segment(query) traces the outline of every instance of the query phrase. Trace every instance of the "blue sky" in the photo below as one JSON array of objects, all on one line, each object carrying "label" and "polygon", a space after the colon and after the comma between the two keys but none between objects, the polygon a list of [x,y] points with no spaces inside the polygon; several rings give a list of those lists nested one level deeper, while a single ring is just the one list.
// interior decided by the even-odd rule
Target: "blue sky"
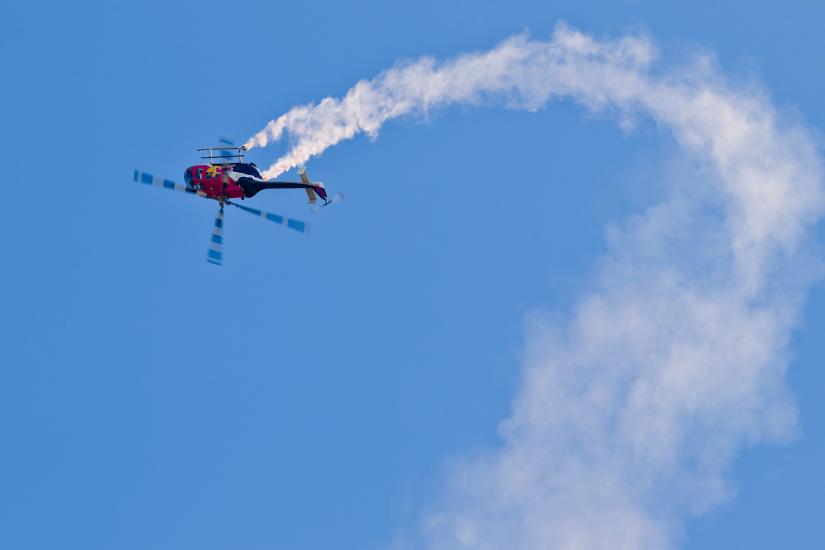
[{"label": "blue sky", "polygon": [[[308,165],[310,174],[346,196],[345,203],[315,216],[300,194],[260,194],[254,205],[313,222],[307,238],[237,212],[226,212],[224,266],[219,270],[203,261],[216,208],[207,202],[132,185],[134,167],[176,179],[197,159],[195,149],[224,134],[242,140],[294,105],[342,94],[359,79],[370,78],[402,58],[488,49],[518,31],[545,39],[560,19],[596,37],[646,28],[671,64],[700,49],[715,52],[725,75],[737,82],[760,81],[783,114],[816,129],[825,127],[822,21],[825,9],[811,1],[780,9],[768,2],[697,2],[674,7],[641,0],[604,6],[597,2],[471,2],[251,4],[238,7],[215,3],[37,4],[10,7],[11,26],[0,38],[6,85],[2,87],[3,149],[17,167],[7,185],[17,191],[6,207],[7,244],[0,279],[4,309],[0,329],[5,358],[0,374],[0,542],[8,548],[375,548],[416,527],[448,461],[498,445],[497,423],[509,414],[523,364],[526,317],[537,311],[568,312],[606,248],[605,229],[655,202],[673,145],[654,124],[645,121],[631,134],[565,100],[532,114],[489,107],[442,109],[424,121],[412,118],[389,122],[374,142],[362,137],[340,144]],[[729,476],[737,490],[736,497],[684,525],[684,548],[813,548],[822,541],[819,505],[825,449],[821,326],[825,319],[825,291],[814,286],[792,339],[789,383],[799,408],[801,434],[787,446],[758,446],[740,453]],[[284,146],[251,153],[261,165],[275,159]]]}]

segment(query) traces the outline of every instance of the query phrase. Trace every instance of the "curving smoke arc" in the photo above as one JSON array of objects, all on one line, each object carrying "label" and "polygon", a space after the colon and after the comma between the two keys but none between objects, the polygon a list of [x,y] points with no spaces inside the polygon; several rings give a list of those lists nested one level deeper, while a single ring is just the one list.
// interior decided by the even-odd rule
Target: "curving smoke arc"
[{"label": "curving smoke arc", "polygon": [[667,549],[679,546],[683,520],[708,510],[731,495],[724,476],[738,450],[762,442],[781,442],[795,434],[795,406],[784,381],[790,337],[807,290],[821,271],[810,246],[811,230],[825,208],[821,154],[804,126],[782,120],[764,92],[730,84],[707,57],[699,56],[690,65],[675,69],[661,66],[651,40],[638,34],[602,41],[560,24],[547,42],[516,35],[488,52],[463,55],[441,63],[428,57],[390,69],[371,81],[360,81],[342,98],[296,108],[271,122],[246,144],[261,147],[288,134],[294,146],[267,171],[272,177],[361,132],[374,136],[386,120],[452,104],[499,103],[511,108],[535,110],[556,98],[567,98],[615,117],[621,124],[647,116],[668,132],[693,169],[672,186],[667,199],[608,232],[609,250],[596,269],[594,283],[562,319],[537,316],[530,323],[523,377],[509,417],[500,424],[501,446],[454,463],[448,470],[444,491],[423,513],[420,535],[411,545],[437,549]]},{"label": "curving smoke arc", "polygon": [[[535,110],[547,103],[553,96],[577,95],[577,91],[565,88],[570,68],[567,64],[587,61],[589,45],[585,36],[559,25],[551,42],[531,41],[522,35],[511,38],[488,52],[463,55],[442,63],[428,57],[402,64],[381,74],[373,80],[357,82],[343,98],[326,98],[315,104],[296,107],[269,123],[244,144],[246,148],[263,147],[288,135],[292,146],[287,154],[280,158],[264,173],[265,177],[275,177],[321,153],[331,146],[363,132],[374,138],[383,124],[390,119],[412,114],[422,114],[434,108],[452,104],[473,104],[498,100],[511,107]],[[618,69],[640,69],[649,63],[652,52],[647,42],[637,37],[628,37],[613,43],[618,51],[602,53],[606,62]],[[605,99],[597,97],[598,90],[590,90],[577,98],[594,104]]]}]

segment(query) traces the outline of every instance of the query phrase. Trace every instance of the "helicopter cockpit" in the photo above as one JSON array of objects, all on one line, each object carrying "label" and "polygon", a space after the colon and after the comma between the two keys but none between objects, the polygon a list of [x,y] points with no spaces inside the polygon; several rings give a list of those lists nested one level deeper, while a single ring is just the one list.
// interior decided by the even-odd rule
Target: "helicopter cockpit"
[{"label": "helicopter cockpit", "polygon": [[256,163],[246,163],[243,162],[232,165],[231,171],[235,172],[240,173],[260,179],[263,179],[261,173],[255,164]]}]

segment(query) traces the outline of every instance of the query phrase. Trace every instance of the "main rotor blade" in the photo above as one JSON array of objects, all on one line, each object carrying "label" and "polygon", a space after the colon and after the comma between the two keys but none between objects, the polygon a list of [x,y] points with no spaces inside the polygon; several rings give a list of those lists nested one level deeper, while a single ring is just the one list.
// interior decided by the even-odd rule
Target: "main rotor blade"
[{"label": "main rotor blade", "polygon": [[241,205],[230,201],[226,201],[227,204],[237,207],[256,216],[275,222],[302,233],[307,233],[309,230],[309,223],[299,220],[285,217],[280,215]]},{"label": "main rotor blade", "polygon": [[162,188],[194,194],[194,190],[187,188],[186,185],[173,182],[173,181],[155,176],[147,172],[143,172],[136,169],[134,172],[133,178],[134,182]]},{"label": "main rotor blade", "polygon": [[211,238],[206,261],[219,266],[222,265],[223,226],[223,206],[221,205],[214,224],[213,232]]},{"label": "main rotor blade", "polygon": [[220,157],[225,158],[233,157],[243,161],[243,157],[240,153],[244,152],[238,147],[236,147],[234,141],[228,138],[222,136],[218,138],[219,144],[227,147],[224,149],[216,149],[212,154],[216,152]]}]

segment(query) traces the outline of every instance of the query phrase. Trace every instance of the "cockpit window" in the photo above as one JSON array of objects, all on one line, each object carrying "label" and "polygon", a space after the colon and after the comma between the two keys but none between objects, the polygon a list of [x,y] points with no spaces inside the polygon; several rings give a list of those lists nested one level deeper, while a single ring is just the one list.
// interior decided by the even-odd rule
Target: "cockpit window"
[{"label": "cockpit window", "polygon": [[234,171],[262,179],[261,175],[257,168],[254,164],[243,163],[239,163],[234,165],[233,169]]}]

